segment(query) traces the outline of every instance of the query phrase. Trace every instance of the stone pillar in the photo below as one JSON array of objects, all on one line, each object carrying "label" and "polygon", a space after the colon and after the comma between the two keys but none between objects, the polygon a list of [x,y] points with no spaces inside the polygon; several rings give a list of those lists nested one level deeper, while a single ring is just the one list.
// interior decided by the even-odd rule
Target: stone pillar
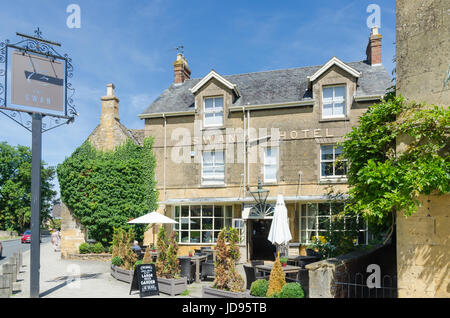
[{"label": "stone pillar", "polygon": [[12,292],[12,284],[9,277],[10,276],[0,275],[0,298],[9,298]]},{"label": "stone pillar", "polygon": [[61,220],[62,218],[61,227],[61,257],[64,258],[69,254],[78,253],[78,248],[82,243],[86,242],[85,228],[82,226],[76,218],[74,218],[71,212],[64,203],[61,203]]}]

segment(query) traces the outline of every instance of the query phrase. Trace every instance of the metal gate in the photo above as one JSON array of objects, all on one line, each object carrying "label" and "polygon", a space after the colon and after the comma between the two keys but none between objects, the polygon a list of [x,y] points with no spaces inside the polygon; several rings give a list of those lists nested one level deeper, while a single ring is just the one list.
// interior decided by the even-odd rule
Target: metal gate
[{"label": "metal gate", "polygon": [[382,276],[380,288],[368,288],[366,281],[367,277],[361,273],[357,273],[353,275],[346,273],[337,274],[334,284],[335,291],[334,292],[336,298],[397,298],[397,276],[386,275]]}]

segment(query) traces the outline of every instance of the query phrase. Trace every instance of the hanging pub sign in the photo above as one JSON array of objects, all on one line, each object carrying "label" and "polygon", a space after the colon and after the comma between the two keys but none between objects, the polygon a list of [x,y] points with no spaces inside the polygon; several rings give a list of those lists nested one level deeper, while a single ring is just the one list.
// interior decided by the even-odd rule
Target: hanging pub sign
[{"label": "hanging pub sign", "polygon": [[44,108],[56,111],[64,111],[64,63],[53,58],[49,58],[37,55],[15,51],[12,54],[12,72],[11,103],[17,105]]},{"label": "hanging pub sign", "polygon": [[140,298],[148,296],[159,295],[159,291],[156,270],[155,264],[141,264],[135,266],[133,277],[131,284],[130,295],[132,291],[139,290]]}]

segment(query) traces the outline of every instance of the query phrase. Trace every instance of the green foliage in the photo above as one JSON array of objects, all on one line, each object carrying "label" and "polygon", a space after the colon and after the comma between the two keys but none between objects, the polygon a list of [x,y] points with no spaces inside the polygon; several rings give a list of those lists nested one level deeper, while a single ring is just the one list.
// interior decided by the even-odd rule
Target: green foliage
[{"label": "green foliage", "polygon": [[112,265],[120,267],[121,266],[123,262],[121,258],[118,256],[114,256],[111,261]]},{"label": "green foliage", "polygon": [[92,248],[92,252],[98,254],[102,253],[104,252],[104,248],[102,244],[99,242],[98,242],[94,244]]},{"label": "green foliage", "polygon": [[189,294],[189,290],[187,289],[185,290],[179,295],[184,296],[190,295]]},{"label": "green foliage", "polygon": [[90,253],[91,249],[88,243],[82,243],[81,245],[80,243],[79,249],[79,253],[82,254],[86,254]]},{"label": "green foliage", "polygon": [[[403,211],[404,215],[408,216],[416,212],[419,202],[417,196],[422,195],[450,193],[450,164],[449,155],[450,149],[448,140],[450,115],[448,107],[408,103],[401,97],[391,97],[370,107],[368,111],[361,117],[359,125],[346,135],[346,139],[341,145],[343,149],[343,156],[347,158],[350,163],[347,175],[350,188],[346,211],[362,215],[370,221],[380,224],[389,224],[393,211]],[[397,147],[402,141],[406,141],[406,147],[401,151],[397,151]]]},{"label": "green foliage", "polygon": [[134,225],[126,224],[131,219],[136,218],[156,209],[158,193],[155,189],[156,182],[154,176],[155,159],[152,149],[153,138],[146,138],[142,148],[130,141],[112,151],[103,152],[97,150],[87,141],[81,146],[75,150],[73,154],[57,167],[57,172],[61,190],[61,199],[73,212],[74,216],[88,229],[91,237],[104,244],[108,243],[113,233],[113,228],[119,228],[128,229],[132,227],[136,230],[137,239],[141,240],[146,226],[138,224]]},{"label": "green foliage", "polygon": [[[19,145],[15,147],[9,145],[5,142],[0,142],[0,229],[21,232],[30,227],[31,209],[31,148]],[[56,193],[52,188],[52,182],[55,176],[55,171],[54,167],[46,167],[43,161],[41,167],[41,220],[44,224],[50,217],[51,207],[53,199]]]},{"label": "green foliage", "polygon": [[133,271],[137,265],[139,265],[143,264],[143,261],[141,260],[137,260],[134,265],[133,267]]},{"label": "green foliage", "polygon": [[277,294],[281,292],[282,288],[286,283],[285,279],[285,275],[282,269],[279,255],[278,255],[274,263],[271,271],[269,280],[268,284],[267,297],[276,297]]},{"label": "green foliage", "polygon": [[254,296],[261,297],[266,297],[267,292],[268,288],[268,281],[264,279],[257,279],[259,280],[255,280],[251,285],[250,290],[250,294]]},{"label": "green foliage", "polygon": [[295,282],[290,282],[292,283],[288,283],[283,286],[280,293],[276,295],[273,296],[276,298],[304,298],[305,296],[302,286],[299,283]]},{"label": "green foliage", "polygon": [[287,262],[288,258],[284,257],[281,257],[280,259],[280,263],[283,264],[287,264]]}]

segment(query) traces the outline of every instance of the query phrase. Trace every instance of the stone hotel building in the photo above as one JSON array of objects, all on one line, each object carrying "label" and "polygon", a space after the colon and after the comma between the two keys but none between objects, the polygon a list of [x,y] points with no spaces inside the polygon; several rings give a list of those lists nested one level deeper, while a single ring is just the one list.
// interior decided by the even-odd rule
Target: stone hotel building
[{"label": "stone hotel building", "polygon": [[[339,158],[340,150],[336,145],[358,122],[359,118],[370,105],[379,101],[392,84],[389,75],[381,62],[381,36],[375,27],[371,32],[366,50],[366,60],[346,63],[334,56],[322,65],[231,75],[224,75],[212,70],[202,78],[190,78],[191,72],[184,56],[179,53],[174,64],[174,81],[139,117],[145,121],[144,136],[154,136],[154,151],[157,159],[156,174],[159,197],[159,211],[179,222],[174,227],[179,233],[180,252],[185,253],[201,246],[213,245],[220,229],[225,226],[237,227],[240,231],[243,255],[247,259],[272,259],[274,248],[267,239],[277,195],[282,194],[286,203],[292,237],[289,253],[298,253],[298,246],[309,242],[320,234],[320,218],[330,218],[332,211],[328,193],[331,187],[336,192],[347,192],[346,173],[347,162]],[[267,200],[268,208],[262,212],[253,208],[254,201],[248,190],[257,188],[259,179],[263,188],[270,191]],[[364,244],[368,239],[367,226],[362,224],[358,242]]]}]

